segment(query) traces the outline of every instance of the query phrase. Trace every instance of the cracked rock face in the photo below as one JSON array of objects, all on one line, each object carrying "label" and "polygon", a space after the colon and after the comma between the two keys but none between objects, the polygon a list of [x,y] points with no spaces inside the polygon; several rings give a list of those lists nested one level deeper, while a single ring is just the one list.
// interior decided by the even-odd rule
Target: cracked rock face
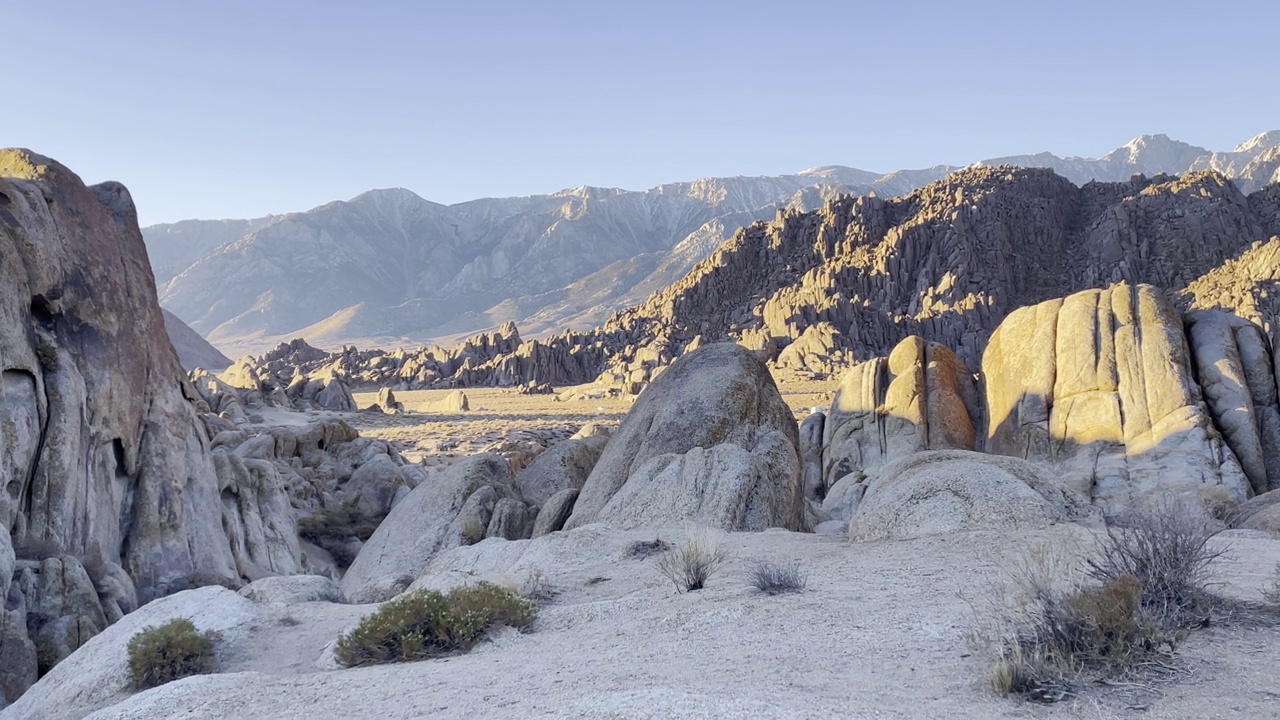
[{"label": "cracked rock face", "polygon": [[[224,529],[223,513],[240,514],[234,502],[227,506],[209,451],[209,440],[189,399],[194,397],[165,329],[133,204],[126,189],[115,182],[88,187],[67,168],[27,150],[4,150],[0,152],[0,526],[0,586],[6,599],[0,670],[10,700],[30,676],[29,642],[52,647],[59,657],[139,603],[201,583],[238,584],[237,555]],[[272,520],[281,533],[297,536],[291,514]],[[263,524],[249,517],[239,524],[247,533]],[[267,505],[262,497],[241,505],[259,511]]]},{"label": "cracked rock face", "polygon": [[730,530],[762,530],[769,527],[802,528],[804,503],[797,424],[763,363],[745,348],[730,342],[704,346],[680,358],[658,377],[638,399],[596,463],[579,494],[566,528],[607,521],[624,527],[683,520],[690,520]]},{"label": "cracked rock face", "polygon": [[[1252,493],[1250,481],[1218,429],[1193,369],[1193,359],[1225,354],[1225,345],[1212,346],[1207,332],[1192,332],[1190,348],[1180,315],[1157,287],[1121,283],[1103,290],[1090,290],[1017,310],[995,331],[982,359],[988,413],[987,450],[1054,467],[1060,483],[1097,504],[1117,511],[1135,500],[1189,493],[1203,501],[1242,502]],[[1209,399],[1230,394],[1224,380]]]}]

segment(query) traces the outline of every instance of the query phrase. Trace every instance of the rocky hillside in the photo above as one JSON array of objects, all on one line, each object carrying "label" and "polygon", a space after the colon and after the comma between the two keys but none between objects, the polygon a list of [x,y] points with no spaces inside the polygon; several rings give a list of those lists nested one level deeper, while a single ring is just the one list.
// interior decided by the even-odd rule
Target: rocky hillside
[{"label": "rocky hillside", "polygon": [[[641,192],[582,187],[544,196],[479,200],[445,207],[403,190],[379,190],[302,213],[241,221],[191,221],[144,230],[161,286],[162,304],[216,344],[235,354],[261,351],[298,335],[318,345],[401,345],[457,337],[516,321],[527,335],[595,327],[620,308],[640,303],[650,294],[680,279],[742,226],[773,217],[778,208],[815,210],[839,194],[897,196],[939,179],[956,168],[944,166],[882,175],[833,165],[781,177],[717,178],[663,185]],[[1158,135],[1144,136],[1100,158],[1059,158],[1047,153],[990,160],[978,165],[1048,167],[1074,183],[1127,181],[1132,175],[1216,170],[1250,192],[1274,179],[1280,164],[1280,131],[1257,136],[1229,152],[1212,152]]]},{"label": "rocky hillside", "polygon": [[[511,325],[493,338],[478,336],[453,351],[354,352],[308,358],[307,372],[327,366],[360,383],[406,387],[584,383],[602,374],[606,384],[636,393],[661,366],[698,344],[729,339],[756,349],[780,367],[827,373],[855,361],[883,355],[910,334],[951,347],[972,370],[977,368],[988,337],[1004,317],[1018,307],[1117,282],[1146,283],[1162,288],[1180,308],[1230,307],[1260,322],[1274,303],[1274,252],[1280,196],[1275,185],[1247,196],[1216,170],[1077,186],[1050,170],[1001,167],[966,169],[899,198],[840,197],[811,212],[781,210],[771,222],[757,222],[739,232],[683,278],[611,317],[598,329],[524,341]],[[289,382],[294,365],[260,362],[262,377]]]}]

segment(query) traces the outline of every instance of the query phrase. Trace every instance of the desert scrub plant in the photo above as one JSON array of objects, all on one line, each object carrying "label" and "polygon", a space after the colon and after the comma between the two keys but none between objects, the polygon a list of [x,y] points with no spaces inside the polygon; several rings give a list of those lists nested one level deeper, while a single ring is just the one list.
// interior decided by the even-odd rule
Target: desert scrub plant
[{"label": "desert scrub plant", "polygon": [[1263,590],[1263,596],[1264,602],[1277,609],[1280,609],[1280,563],[1277,563],[1272,575],[1270,585]]},{"label": "desert scrub plant", "polygon": [[529,627],[536,614],[537,604],[493,583],[482,582],[477,584],[457,587],[447,593],[426,589],[409,592],[385,603],[376,611],[362,619],[354,629],[339,638],[335,648],[335,660],[347,667],[394,662],[411,661],[469,651],[490,628],[504,625],[523,630]]},{"label": "desert scrub plant", "polygon": [[538,568],[532,568],[522,582],[519,592],[521,596],[540,605],[550,604],[558,594],[558,590],[544,572]]},{"label": "desert scrub plant", "polygon": [[216,633],[198,631],[189,619],[177,618],[159,626],[148,626],[131,638],[127,648],[130,672],[134,687],[139,690],[155,687],[187,676],[214,672],[215,666],[214,646],[218,638]]},{"label": "desert scrub plant", "polygon": [[770,595],[802,592],[807,584],[807,579],[801,571],[797,562],[791,561],[780,563],[765,561],[756,561],[749,570],[749,578],[752,587],[761,592]]},{"label": "desert scrub plant", "polygon": [[1222,605],[1221,600],[1208,589],[1208,571],[1212,563],[1225,555],[1225,550],[1210,548],[1210,540],[1220,529],[1211,521],[1172,503],[1162,503],[1147,508],[1131,511],[1111,519],[1095,555],[1087,560],[1087,575],[1103,584],[1127,576],[1136,579],[1141,587],[1140,608],[1167,628],[1186,630],[1207,624],[1211,613]]},{"label": "desert scrub plant", "polygon": [[356,541],[363,542],[370,538],[384,516],[369,516],[359,511],[356,500],[351,500],[336,508],[322,511],[298,521],[299,537],[327,551],[339,567],[345,570],[354,560],[354,554],[351,549]]},{"label": "desert scrub plant", "polygon": [[661,555],[658,561],[658,569],[666,577],[683,593],[702,589],[709,578],[727,559],[726,553],[719,546],[715,539],[705,532],[698,532],[690,535],[682,545],[668,550]]},{"label": "desert scrub plant", "polygon": [[1208,589],[1208,567],[1223,554],[1208,543],[1214,532],[1213,522],[1171,506],[1157,506],[1114,518],[1097,544],[1068,571],[1074,579],[1057,582],[1066,566],[1037,557],[1014,568],[1010,579],[1019,596],[1015,610],[997,611],[997,658],[990,675],[994,690],[1044,702],[1061,700],[1083,679],[1101,680],[1130,674],[1144,667],[1167,665],[1161,658],[1171,655],[1190,629],[1208,624],[1209,615],[1224,602]]}]

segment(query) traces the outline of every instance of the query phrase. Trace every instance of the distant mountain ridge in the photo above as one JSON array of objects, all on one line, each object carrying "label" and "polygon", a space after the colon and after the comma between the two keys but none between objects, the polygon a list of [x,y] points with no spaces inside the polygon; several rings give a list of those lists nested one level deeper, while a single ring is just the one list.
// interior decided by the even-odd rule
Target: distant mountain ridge
[{"label": "distant mountain ridge", "polygon": [[[825,166],[777,177],[707,178],[636,191],[581,186],[542,196],[481,199],[448,206],[430,202],[405,189],[376,190],[307,211],[250,220],[193,221],[143,228],[157,277],[162,305],[230,354],[257,352],[297,335],[319,345],[408,345],[469,334],[515,320],[526,336],[597,326],[618,309],[640,303],[652,293],[675,282],[724,243],[738,228],[776,216],[779,208],[809,211],[842,194],[898,197],[958,169],[943,166],[881,174],[840,166]],[[1095,180],[1121,183],[1134,175],[1178,174],[1211,168],[1232,179],[1246,193],[1280,180],[1280,130],[1260,134],[1227,152],[1214,152],[1160,135],[1144,135],[1100,158],[1060,158],[1048,153],[1004,157],[980,162],[976,166],[1012,165],[1049,168],[1078,185]]]}]

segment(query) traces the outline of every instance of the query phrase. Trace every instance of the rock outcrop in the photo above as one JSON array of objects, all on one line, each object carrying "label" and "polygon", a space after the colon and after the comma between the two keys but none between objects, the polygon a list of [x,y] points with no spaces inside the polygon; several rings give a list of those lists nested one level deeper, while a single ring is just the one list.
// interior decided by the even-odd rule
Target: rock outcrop
[{"label": "rock outcrop", "polygon": [[[1179,177],[1141,175],[1124,182],[1092,182],[1080,187],[1048,170],[1005,167],[977,167],[958,171],[899,198],[835,197],[809,213],[789,206],[771,220],[744,227],[679,280],[614,315],[593,331],[564,333],[539,340],[520,340],[513,326],[465,342],[470,350],[342,351],[312,364],[342,366],[352,383],[396,387],[576,385],[593,381],[623,394],[637,394],[676,358],[703,343],[734,341],[757,351],[777,368],[810,376],[841,372],[856,360],[887,356],[900,341],[914,335],[951,349],[971,371],[977,371],[987,339],[1008,313],[1020,307],[1119,282],[1149,283],[1175,294],[1235,261],[1254,243],[1265,242],[1280,219],[1280,201],[1265,188],[1247,198],[1227,178],[1211,169]],[[1258,296],[1275,272],[1260,255],[1249,265],[1258,277],[1232,276],[1231,293]],[[1220,278],[1195,294],[1205,296],[1225,282]]]},{"label": "rock outcrop", "polygon": [[[489,531],[510,534],[513,524],[532,531],[532,521],[503,502],[511,499],[521,508],[510,465],[498,455],[483,454],[470,457],[452,466],[442,474],[419,485],[395,506],[364,545],[342,579],[341,589],[352,602],[371,602],[389,599],[385,588],[396,586],[395,579],[402,577],[415,578],[437,554],[444,550],[484,539]],[[495,509],[505,518],[494,524]]]},{"label": "rock outcrop", "polygon": [[600,457],[608,441],[607,437],[573,438],[560,442],[538,456],[516,476],[515,483],[521,496],[525,502],[534,507],[543,507],[551,497],[567,489],[581,490]]},{"label": "rock outcrop", "polygon": [[[883,174],[827,165],[790,176],[714,178],[665,185],[638,192],[582,187],[542,196],[484,199],[445,207],[401,189],[377,190],[301,213],[242,221],[192,221],[145,230],[162,272],[164,305],[220,344],[226,339],[237,352],[260,352],[263,343],[300,334],[330,345],[375,346],[407,337],[419,340],[479,331],[495,317],[514,320],[539,335],[598,325],[614,310],[638,304],[651,293],[677,281],[742,227],[773,217],[777,209],[812,210],[843,194],[895,197],[937,180],[957,168],[942,166]],[[1126,183],[1132,176],[1216,170],[1248,192],[1280,179],[1280,133],[1258,135],[1229,152],[1212,152],[1158,135],[1143,136],[1101,158],[1058,158],[1046,153],[989,159],[983,165],[1050,168],[1071,183]],[[909,330],[859,358],[883,354]],[[906,274],[894,279],[913,286],[913,278]],[[948,339],[916,332],[956,348]],[[306,264],[280,261],[307,256]],[[1060,295],[1084,288],[1057,288]]]},{"label": "rock outcrop", "polygon": [[[986,451],[1018,457],[1053,468],[1052,473],[1066,489],[1110,510],[1119,510],[1135,501],[1189,493],[1205,501],[1238,504],[1251,494],[1250,479],[1222,438],[1204,402],[1180,315],[1157,287],[1122,283],[1103,290],[1089,290],[1014,311],[995,331],[982,359],[989,422]],[[1239,348],[1233,339],[1211,336],[1212,319],[1204,319],[1192,335],[1196,356],[1224,373],[1208,379],[1219,416],[1228,417],[1228,405],[1243,401],[1250,392],[1240,367],[1216,362]],[[1256,422],[1232,419],[1240,447],[1256,442]],[[1261,460],[1251,466],[1265,475]]]},{"label": "rock outcrop", "polygon": [[849,534],[854,541],[899,540],[977,529],[1003,530],[1039,528],[1072,517],[1074,512],[1088,505],[1083,499],[1069,499],[1032,464],[1019,459],[965,451],[932,451],[910,454],[885,466],[871,479],[850,521]]},{"label": "rock outcrop", "polygon": [[[215,463],[210,436],[195,407],[204,402],[187,381],[177,354],[169,341],[131,199],[125,187],[113,182],[87,187],[71,171],[53,161],[24,150],[0,150],[0,486],[0,587],[6,601],[0,624],[0,686],[11,701],[34,677],[147,600],[201,584],[236,585],[264,574],[298,572],[297,525],[283,489],[264,468]],[[230,415],[244,415],[238,401],[217,409]]]},{"label": "rock outcrop", "polygon": [[630,526],[690,520],[731,530],[762,530],[769,527],[799,529],[805,524],[797,425],[763,363],[746,349],[731,342],[705,346],[681,357],[659,376],[639,398],[606,447],[580,492],[566,529],[598,521]]},{"label": "rock outcrop", "polygon": [[981,427],[981,407],[972,375],[958,357],[946,347],[912,336],[899,343],[887,358],[876,358],[849,369],[841,380],[823,424],[822,474],[824,491],[852,472],[865,477],[885,464],[922,450],[978,450],[976,427]]},{"label": "rock outcrop", "polygon": [[166,311],[162,311],[166,331],[184,369],[190,371],[200,368],[216,371],[229,367],[233,362],[173,314]]}]

